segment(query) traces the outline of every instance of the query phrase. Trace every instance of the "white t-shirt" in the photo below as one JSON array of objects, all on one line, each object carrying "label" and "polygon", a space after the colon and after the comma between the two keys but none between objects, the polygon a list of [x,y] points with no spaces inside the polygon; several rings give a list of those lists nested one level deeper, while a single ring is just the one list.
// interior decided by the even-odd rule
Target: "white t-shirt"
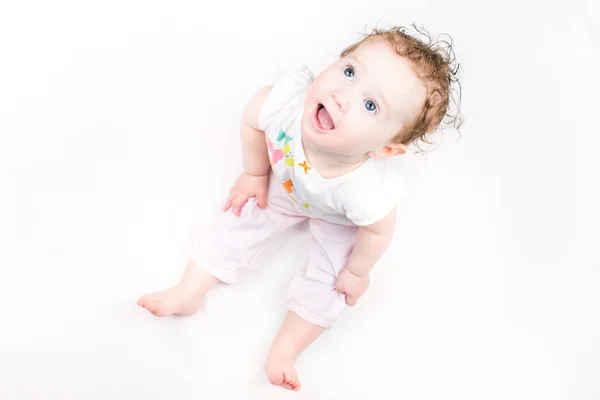
[{"label": "white t-shirt", "polygon": [[305,65],[281,76],[275,83],[260,112],[258,120],[259,129],[265,131],[270,160],[273,171],[300,212],[306,215],[339,224],[364,226],[372,224],[384,218],[396,205],[406,186],[405,180],[400,176],[395,165],[387,159],[370,158],[358,168],[344,175],[331,179],[324,178],[310,166],[304,154],[301,132],[301,121],[308,89],[315,77]]}]

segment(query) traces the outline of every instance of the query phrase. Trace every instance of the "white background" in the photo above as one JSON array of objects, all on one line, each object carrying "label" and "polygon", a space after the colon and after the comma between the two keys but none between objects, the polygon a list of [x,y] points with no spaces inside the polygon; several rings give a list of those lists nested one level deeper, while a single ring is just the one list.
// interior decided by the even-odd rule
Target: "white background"
[{"label": "white background", "polygon": [[[6,2],[0,4],[0,399],[6,399],[514,399],[600,399],[600,291],[598,161],[598,80],[599,6],[591,1],[338,1],[308,0],[301,2],[278,1],[228,2]],[[426,157],[404,156],[403,167],[414,184],[400,206],[400,221],[393,245],[373,273],[369,294],[300,358],[297,367],[304,388],[297,394],[269,386],[261,372],[264,358],[284,313],[286,285],[305,260],[306,231],[296,231],[255,277],[235,287],[220,287],[208,296],[205,310],[193,317],[157,319],[135,305],[139,295],[177,283],[186,259],[187,234],[192,223],[210,221],[240,170],[238,122],[245,102],[261,86],[272,83],[282,71],[304,62],[317,74],[367,27],[419,23],[434,35],[449,33],[461,68],[464,124],[461,136],[446,130],[441,146]]]}]

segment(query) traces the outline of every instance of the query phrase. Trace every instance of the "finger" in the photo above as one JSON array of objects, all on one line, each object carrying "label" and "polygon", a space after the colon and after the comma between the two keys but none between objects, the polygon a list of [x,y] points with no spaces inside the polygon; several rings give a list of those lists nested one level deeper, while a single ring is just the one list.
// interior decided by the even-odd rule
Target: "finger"
[{"label": "finger", "polygon": [[238,217],[241,215],[241,211],[243,207],[246,203],[248,199],[248,197],[242,194],[238,194],[232,203],[232,209],[234,214]]},{"label": "finger", "polygon": [[261,193],[257,193],[256,196],[257,203],[260,208],[263,208],[267,207],[267,198],[266,193],[262,192]]},{"label": "finger", "polygon": [[336,283],[335,290],[341,293],[345,292],[344,291],[344,285],[343,283],[339,278]]},{"label": "finger", "polygon": [[354,306],[357,302],[357,297],[354,296],[346,295],[346,304],[349,306]]},{"label": "finger", "polygon": [[232,202],[235,197],[235,195],[230,195],[227,200],[225,205],[223,209],[223,212],[226,212],[231,208]]}]

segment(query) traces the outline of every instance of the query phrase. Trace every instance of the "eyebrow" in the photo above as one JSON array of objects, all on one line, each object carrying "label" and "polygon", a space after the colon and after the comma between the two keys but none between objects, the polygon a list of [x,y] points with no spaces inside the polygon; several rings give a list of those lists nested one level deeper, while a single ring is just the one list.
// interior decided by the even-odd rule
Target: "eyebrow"
[{"label": "eyebrow", "polygon": [[378,93],[378,94],[381,99],[383,104],[384,104],[386,113],[386,120],[389,119],[389,107],[387,102],[385,98],[381,92]]},{"label": "eyebrow", "polygon": [[365,64],[362,63],[358,57],[352,54],[347,57],[349,59],[355,60],[354,61],[359,64],[361,68],[366,70],[367,69],[365,65]]},{"label": "eyebrow", "polygon": [[[379,97],[385,108],[386,114],[385,118],[389,120],[389,107],[388,103],[383,95],[382,91],[377,91],[377,97]],[[347,57],[347,58],[354,61],[355,62],[359,65],[361,69],[366,70],[368,69],[365,64],[362,63],[358,57],[352,54]]]}]

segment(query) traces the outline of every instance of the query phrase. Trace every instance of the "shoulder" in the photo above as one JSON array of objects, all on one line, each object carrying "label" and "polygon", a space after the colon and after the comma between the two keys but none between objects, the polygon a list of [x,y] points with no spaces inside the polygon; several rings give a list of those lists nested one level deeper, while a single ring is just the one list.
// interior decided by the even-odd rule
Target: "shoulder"
[{"label": "shoulder", "polygon": [[277,117],[280,113],[290,111],[302,107],[304,103],[308,89],[314,80],[314,76],[307,66],[303,65],[301,67],[288,71],[280,76],[264,98],[262,106],[258,116],[258,128],[265,131]]},{"label": "shoulder", "polygon": [[311,85],[314,80],[314,75],[306,65],[301,65],[293,69],[288,70],[279,77],[273,86],[276,89],[276,93],[289,91],[306,90]]},{"label": "shoulder", "polygon": [[342,207],[348,219],[357,225],[362,226],[373,224],[387,216],[395,207],[408,187],[408,181],[395,169],[395,165],[388,160],[372,159],[369,163],[364,165],[367,168],[361,168],[360,173],[355,175],[340,188]]}]

